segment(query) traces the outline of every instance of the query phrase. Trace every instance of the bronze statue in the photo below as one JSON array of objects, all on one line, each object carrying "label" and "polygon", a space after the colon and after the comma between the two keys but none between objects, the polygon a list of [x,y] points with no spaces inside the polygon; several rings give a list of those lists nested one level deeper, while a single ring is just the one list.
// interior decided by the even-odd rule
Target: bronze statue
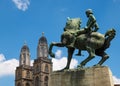
[{"label": "bronze statue", "polygon": [[[90,30],[94,32],[98,31],[99,27],[96,20],[95,15],[94,17],[92,9],[88,9],[86,12],[86,16],[88,17],[88,20],[85,28],[89,28]],[[94,30],[93,31],[93,29],[94,29]]]},{"label": "bronze statue", "polygon": [[[85,13],[86,13],[86,15],[88,18],[87,25],[86,23],[85,29],[88,29],[89,31],[89,33],[98,31],[99,27],[96,20],[95,15],[94,17],[92,9],[87,9]],[[80,51],[79,49],[78,54],[76,54],[77,56],[81,56],[81,49]]]},{"label": "bronze statue", "polygon": [[[51,57],[55,57],[54,53],[52,51],[53,46],[62,47],[66,47],[68,50],[68,59],[66,67],[63,69],[69,69],[71,60],[75,49],[84,50],[86,50],[89,54],[89,55],[85,60],[80,63],[79,67],[81,67],[85,66],[87,62],[88,62],[95,57],[95,55],[101,56],[102,58],[98,63],[97,65],[102,65],[109,57],[105,51],[110,45],[111,40],[115,37],[116,33],[117,32],[113,29],[108,30],[105,34],[105,35],[98,32],[92,31],[90,31],[92,30],[88,28],[82,29],[80,29],[81,20],[77,18],[70,19],[70,17],[67,21],[66,26],[65,26],[63,34],[61,36],[61,42],[52,42],[49,47],[49,53]],[[96,24],[94,23],[93,22],[90,26],[94,26],[92,24]]]}]

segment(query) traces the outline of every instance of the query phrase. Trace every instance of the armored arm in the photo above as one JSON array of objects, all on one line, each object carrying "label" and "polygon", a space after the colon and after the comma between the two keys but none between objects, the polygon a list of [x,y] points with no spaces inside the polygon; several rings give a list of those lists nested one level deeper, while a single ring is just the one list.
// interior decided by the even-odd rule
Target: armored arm
[{"label": "armored arm", "polygon": [[89,28],[93,27],[96,22],[96,21],[95,17],[91,14],[90,13],[89,18],[87,24],[87,28]]}]

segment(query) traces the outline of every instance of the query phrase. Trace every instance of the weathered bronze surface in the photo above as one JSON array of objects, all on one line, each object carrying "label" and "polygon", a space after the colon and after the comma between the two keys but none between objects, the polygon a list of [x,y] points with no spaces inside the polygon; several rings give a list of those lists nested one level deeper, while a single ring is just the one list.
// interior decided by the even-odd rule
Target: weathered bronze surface
[{"label": "weathered bronze surface", "polygon": [[[86,14],[88,18],[89,18],[87,23],[85,27],[85,28],[82,29],[80,28],[81,20],[80,18],[67,18],[66,26],[65,26],[63,34],[61,36],[61,42],[52,42],[49,47],[49,53],[51,57],[55,57],[55,54],[52,52],[53,46],[62,47],[66,47],[68,50],[68,59],[66,67],[63,69],[69,69],[71,60],[75,49],[79,49],[79,53],[76,55],[81,55],[81,50],[86,50],[89,54],[89,55],[85,60],[80,63],[81,64],[77,66],[80,67],[82,67],[86,65],[87,61],[88,62],[95,57],[95,55],[101,56],[103,58],[95,65],[102,65],[109,57],[109,55],[104,51],[108,48],[109,48],[111,40],[115,37],[116,33],[115,29],[112,28],[108,30],[105,34],[102,34],[98,32],[96,32],[99,28],[95,18],[93,15],[92,9],[91,11],[90,9],[86,11]],[[94,30],[92,29],[95,28]]]}]

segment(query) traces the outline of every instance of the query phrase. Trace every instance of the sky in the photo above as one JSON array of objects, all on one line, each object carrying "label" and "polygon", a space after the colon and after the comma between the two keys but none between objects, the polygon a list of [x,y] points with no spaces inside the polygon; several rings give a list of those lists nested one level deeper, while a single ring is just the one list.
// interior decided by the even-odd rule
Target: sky
[{"label": "sky", "polygon": [[[120,57],[119,59],[120,53],[120,45],[119,47],[120,41],[119,42],[120,37],[120,0],[0,0],[0,85],[7,86],[14,86],[15,74],[15,69],[19,64],[19,58],[22,45],[23,47],[25,40],[30,50],[31,56],[31,66],[32,64],[34,59],[36,59],[37,47],[39,38],[42,36],[42,32],[44,32],[48,42],[48,46],[51,42],[55,41],[56,42],[60,42],[60,37],[63,32],[63,28],[64,28],[66,23],[67,17],[74,18],[81,18],[82,22],[81,27],[85,27],[87,20],[87,16],[86,18],[85,11],[88,9],[92,9],[100,28],[98,32],[104,34],[107,30],[111,28],[115,28],[116,32],[116,37],[111,41],[111,45],[109,49],[106,50],[110,57],[103,65],[108,66],[110,69],[113,75],[114,83],[120,83]],[[53,63],[53,70],[58,70],[64,68],[66,64],[67,60],[67,50],[64,46],[64,48],[59,48],[55,47],[53,51],[55,52],[56,58],[52,59]],[[74,54],[73,57],[71,64],[71,68],[75,68],[81,61],[85,59],[87,55],[88,55],[86,51],[82,51],[83,56],[79,57]],[[86,66],[90,66],[90,67],[100,60],[100,57],[95,57],[94,59],[89,62]],[[77,51],[76,49],[75,54]]]}]

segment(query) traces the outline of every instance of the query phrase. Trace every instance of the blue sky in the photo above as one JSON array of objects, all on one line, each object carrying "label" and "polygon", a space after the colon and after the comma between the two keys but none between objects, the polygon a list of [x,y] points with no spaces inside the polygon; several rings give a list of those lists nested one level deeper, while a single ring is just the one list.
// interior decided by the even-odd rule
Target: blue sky
[{"label": "blue sky", "polygon": [[[20,52],[20,50],[24,43],[24,41],[26,41],[28,46],[29,46],[31,55],[31,60],[35,59],[36,57],[36,52],[38,41],[42,34],[42,32],[44,32],[49,44],[53,41],[58,42],[60,41],[60,35],[62,34],[66,21],[67,17],[75,18],[78,17],[82,19],[82,27],[86,26],[87,18],[85,14],[85,10],[89,8],[93,9],[94,14],[100,27],[99,32],[104,34],[109,28],[114,28],[118,32],[114,40],[113,38],[110,48],[106,51],[110,56],[110,58],[103,64],[109,66],[113,74],[115,81],[120,83],[120,57],[119,59],[120,53],[120,45],[119,47],[120,41],[119,42],[120,36],[120,0],[1,0],[0,3],[0,85],[7,86],[14,86],[14,79],[15,81],[14,74],[14,70],[17,65],[18,67],[18,63]],[[57,65],[58,59],[61,61],[66,59],[67,54],[66,52],[66,48],[56,48],[55,47],[54,52],[56,52],[57,59],[53,59],[53,64]],[[85,57],[79,57],[73,56],[73,62],[72,67],[73,67],[81,61],[87,57],[83,56]],[[97,57],[87,64],[89,65],[87,66],[91,66],[93,65],[98,61],[101,59]],[[64,66],[62,62],[58,64]],[[85,52],[81,52],[86,55],[87,53]],[[55,69],[57,67],[54,65]]]}]

